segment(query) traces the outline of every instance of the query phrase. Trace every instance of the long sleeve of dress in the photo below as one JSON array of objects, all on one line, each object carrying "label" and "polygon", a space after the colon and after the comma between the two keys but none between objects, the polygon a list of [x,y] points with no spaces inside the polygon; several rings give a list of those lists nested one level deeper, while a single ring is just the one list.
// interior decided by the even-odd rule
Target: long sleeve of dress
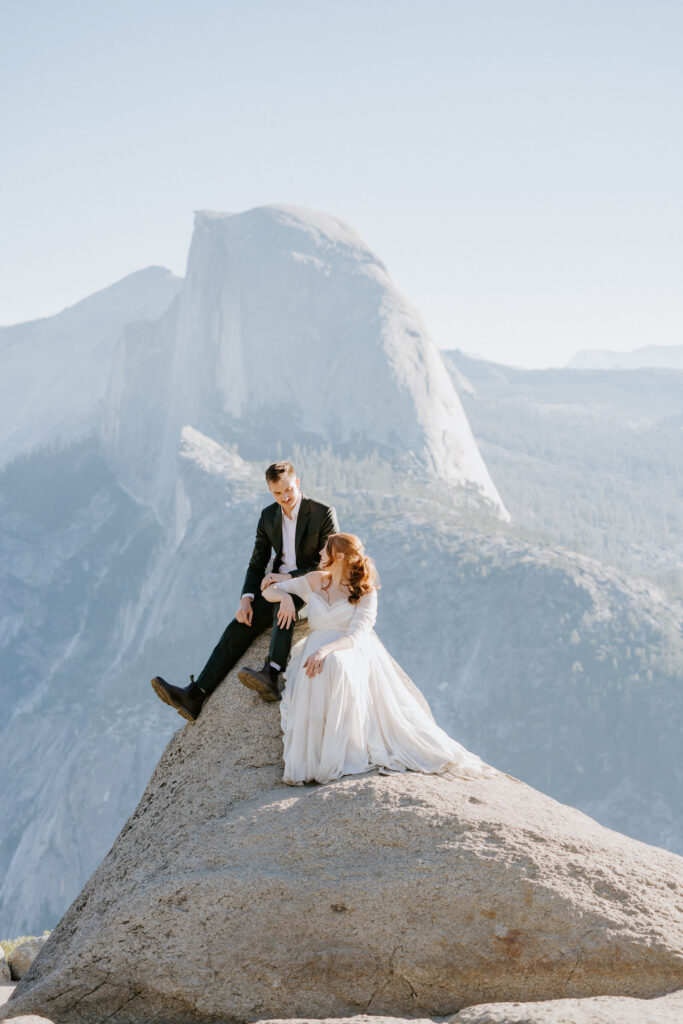
[{"label": "long sleeve of dress", "polygon": [[305,576],[298,577],[281,581],[274,585],[276,589],[296,595],[301,598],[304,602],[308,602],[312,591],[305,577]]},{"label": "long sleeve of dress", "polygon": [[377,592],[374,590],[362,597],[356,606],[347,635],[352,639],[354,646],[366,635],[370,633],[376,621],[377,615]]}]

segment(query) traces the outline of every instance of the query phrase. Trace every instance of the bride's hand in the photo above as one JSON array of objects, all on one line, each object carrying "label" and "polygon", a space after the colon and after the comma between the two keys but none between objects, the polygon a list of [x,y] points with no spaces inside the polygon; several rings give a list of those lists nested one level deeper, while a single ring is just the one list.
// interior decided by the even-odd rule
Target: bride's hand
[{"label": "bride's hand", "polygon": [[291,579],[291,574],[287,573],[279,573],[271,572],[266,575],[261,582],[260,586],[262,591],[274,583],[276,583]]},{"label": "bride's hand", "polygon": [[320,648],[309,656],[306,660],[303,666],[307,676],[310,678],[322,672],[324,661],[327,655],[327,653],[324,648]]},{"label": "bride's hand", "polygon": [[282,628],[289,628],[295,620],[296,616],[296,609],[291,595],[284,592],[281,598],[277,615],[277,623]]}]

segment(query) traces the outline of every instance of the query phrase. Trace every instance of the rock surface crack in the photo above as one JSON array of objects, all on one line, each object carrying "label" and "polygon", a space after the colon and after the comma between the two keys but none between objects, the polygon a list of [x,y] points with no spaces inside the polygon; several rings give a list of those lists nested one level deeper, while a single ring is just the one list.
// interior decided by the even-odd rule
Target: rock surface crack
[{"label": "rock surface crack", "polygon": [[135,992],[115,1008],[113,1012],[102,1018],[97,1021],[97,1024],[105,1024],[105,1022],[111,1020],[117,1013],[141,994],[140,990]]},{"label": "rock surface crack", "polygon": [[[575,972],[583,960],[585,952],[584,948],[580,947],[576,960],[569,974],[564,983],[565,990],[567,989],[572,978]],[[581,936],[581,942],[582,942],[595,932],[595,929],[590,929]]]}]

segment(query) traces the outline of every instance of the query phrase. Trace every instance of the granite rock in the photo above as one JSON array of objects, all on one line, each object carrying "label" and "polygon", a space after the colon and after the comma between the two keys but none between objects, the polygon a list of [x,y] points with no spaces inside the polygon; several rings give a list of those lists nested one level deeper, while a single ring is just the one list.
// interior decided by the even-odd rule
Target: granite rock
[{"label": "granite rock", "polygon": [[12,980],[17,981],[21,979],[28,971],[36,957],[47,940],[45,937],[34,937],[26,941],[15,947],[9,955],[8,962],[11,974]]},{"label": "granite rock", "polygon": [[[267,704],[240,685],[234,671],[210,698],[197,721],[173,735],[137,807],[112,848],[54,931],[3,1013],[42,1013],[59,1024],[93,1024],[106,1018],[114,1024],[182,1024],[246,1022],[269,1018],[329,1018],[366,1014],[418,1018],[445,1016],[482,1003],[611,996],[651,998],[683,987],[683,859],[600,826],[590,818],[505,775],[472,781],[417,774],[347,778],[326,786],[283,786],[279,705]],[[255,663],[266,654],[266,636],[249,651]]]},{"label": "granite rock", "polygon": [[581,999],[563,999],[538,1002],[516,1003],[493,1003],[468,1007],[447,1020],[446,1024],[673,1024],[683,1021],[683,989],[668,995],[648,1000],[624,997],[601,996]]}]

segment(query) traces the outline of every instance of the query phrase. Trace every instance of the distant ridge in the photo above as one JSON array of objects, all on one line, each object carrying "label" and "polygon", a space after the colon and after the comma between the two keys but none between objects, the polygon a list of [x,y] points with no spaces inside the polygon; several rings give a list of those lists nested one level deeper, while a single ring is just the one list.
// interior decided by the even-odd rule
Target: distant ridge
[{"label": "distant ridge", "polygon": [[683,345],[676,346],[646,346],[627,352],[620,352],[612,350],[590,349],[585,349],[576,353],[567,364],[567,368],[604,369],[625,369],[658,368],[683,369]]},{"label": "distant ridge", "polygon": [[0,328],[0,405],[3,414],[0,424],[0,468],[18,457],[52,442],[69,443],[95,433],[98,429],[101,406],[107,393],[114,357],[122,330],[130,323],[156,319],[168,308],[180,290],[182,280],[163,267],[153,266],[135,272],[49,317]]}]

